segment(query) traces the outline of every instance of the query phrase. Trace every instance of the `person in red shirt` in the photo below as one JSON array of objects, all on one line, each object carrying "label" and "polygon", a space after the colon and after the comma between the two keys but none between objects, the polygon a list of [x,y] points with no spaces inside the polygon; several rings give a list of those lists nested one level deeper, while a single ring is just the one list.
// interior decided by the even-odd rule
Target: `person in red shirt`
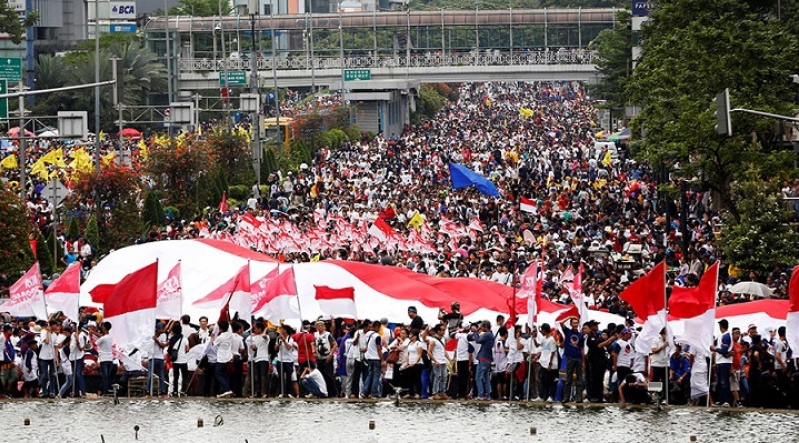
[{"label": "person in red shirt", "polygon": [[740,400],[739,395],[741,375],[742,371],[741,358],[742,353],[741,336],[740,328],[735,327],[732,331],[732,350],[733,350],[731,371],[730,378],[730,388],[734,404],[733,406],[740,404]]},{"label": "person in red shirt", "polygon": [[315,358],[316,350],[314,335],[310,330],[311,326],[309,320],[304,320],[302,326],[302,330],[296,333],[292,338],[297,343],[299,371],[302,371],[304,366],[313,369],[316,367],[316,362]]}]

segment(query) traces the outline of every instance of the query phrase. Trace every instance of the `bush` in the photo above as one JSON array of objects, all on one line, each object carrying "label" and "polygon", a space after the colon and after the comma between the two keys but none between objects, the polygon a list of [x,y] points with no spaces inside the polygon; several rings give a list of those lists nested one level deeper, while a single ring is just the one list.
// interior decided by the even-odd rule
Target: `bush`
[{"label": "bush", "polygon": [[330,146],[331,150],[338,150],[342,148],[343,144],[349,140],[349,138],[345,132],[340,129],[333,129],[328,132],[330,142]]},{"label": "bush", "polygon": [[42,274],[51,275],[55,273],[53,263],[54,258],[46,239],[40,231],[37,238],[36,257],[39,262]]},{"label": "bush", "polygon": [[0,233],[0,253],[3,257],[0,261],[0,273],[5,273],[13,283],[22,273],[28,270],[34,261],[29,241],[29,234],[31,226],[25,205],[14,192],[5,188],[4,184],[0,181]]},{"label": "bush", "polygon": [[84,235],[86,242],[92,247],[94,251],[98,250],[100,243],[100,237],[98,223],[96,218],[93,214],[89,219],[87,223],[86,229]]},{"label": "bush", "polygon": [[228,194],[227,194],[230,199],[245,200],[249,198],[250,192],[250,187],[246,185],[232,185],[228,187]]},{"label": "bush", "polygon": [[362,135],[360,129],[355,125],[349,125],[345,130],[345,132],[347,136],[349,141],[352,142],[359,141],[362,137]]}]

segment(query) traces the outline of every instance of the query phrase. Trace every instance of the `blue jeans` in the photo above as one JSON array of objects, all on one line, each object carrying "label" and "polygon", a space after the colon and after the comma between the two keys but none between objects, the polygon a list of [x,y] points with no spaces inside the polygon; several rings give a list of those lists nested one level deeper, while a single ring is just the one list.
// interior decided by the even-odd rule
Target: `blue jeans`
[{"label": "blue jeans", "polygon": [[373,397],[380,397],[380,387],[381,365],[381,360],[377,359],[366,360],[367,364],[367,372],[363,386],[361,388],[361,395],[370,395]]},{"label": "blue jeans", "polygon": [[103,394],[111,393],[111,387],[113,380],[114,375],[113,373],[113,362],[100,362],[101,375],[102,387]]},{"label": "blue jeans", "polygon": [[148,378],[147,382],[148,390],[148,395],[154,391],[152,375],[156,375],[159,381],[157,395],[163,395],[167,394],[167,388],[165,376],[165,368],[163,359],[154,359],[150,358],[148,366]]},{"label": "blue jeans", "polygon": [[68,393],[70,393],[74,377],[74,376],[75,375],[71,374],[70,375],[66,375],[65,383],[64,384],[61,388],[58,395],[61,398],[66,398]]},{"label": "blue jeans", "polygon": [[301,383],[305,390],[307,390],[311,394],[317,397],[326,399],[327,395],[323,393],[317,383],[312,379],[307,377],[303,379],[302,378]]},{"label": "blue jeans", "polygon": [[75,389],[76,395],[80,396],[84,396],[86,393],[86,388],[85,381],[83,373],[84,369],[84,362],[83,358],[79,358],[79,359],[75,361],[75,367],[73,376],[75,381]]},{"label": "blue jeans", "polygon": [[55,369],[54,360],[45,360],[41,359],[39,363],[39,382],[43,396],[51,396],[53,397],[57,394],[56,389],[56,379],[57,375]]},{"label": "blue jeans", "polygon": [[727,403],[732,404],[732,398],[730,386],[731,363],[717,363],[717,382],[719,397],[718,401],[722,403]]},{"label": "blue jeans", "polygon": [[478,393],[478,397],[482,399],[490,398],[491,393],[490,370],[490,362],[479,361],[478,363],[476,375],[476,381]]},{"label": "blue jeans", "polygon": [[433,395],[441,395],[446,393],[446,384],[447,379],[446,370],[446,364],[435,365],[435,363],[432,368]]}]

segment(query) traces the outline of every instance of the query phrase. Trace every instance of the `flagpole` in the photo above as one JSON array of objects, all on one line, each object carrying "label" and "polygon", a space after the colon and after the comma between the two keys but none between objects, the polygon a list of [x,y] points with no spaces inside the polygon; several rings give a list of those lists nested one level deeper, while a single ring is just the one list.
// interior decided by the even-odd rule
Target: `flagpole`
[{"label": "flagpole", "polygon": [[[311,356],[308,353],[307,339],[305,337],[305,332],[302,327],[302,323],[303,317],[301,307],[300,297],[299,292],[297,295],[298,309],[300,317],[300,329],[303,336],[303,343],[305,348],[306,356],[306,365],[310,370],[310,360]],[[294,282],[296,288],[296,273],[294,273]],[[293,264],[291,268],[293,271]]]},{"label": "flagpole", "polygon": [[[255,386],[254,377],[254,361],[248,361],[248,371],[249,377],[251,381],[251,398],[254,398],[254,390]],[[253,320],[252,305],[252,290],[250,290],[250,307],[251,305],[250,314],[250,337],[252,337],[254,324]],[[248,258],[248,274],[250,270],[250,261]],[[250,284],[252,283],[250,278],[248,275],[248,279],[250,279]],[[248,353],[249,356],[249,350]]]}]

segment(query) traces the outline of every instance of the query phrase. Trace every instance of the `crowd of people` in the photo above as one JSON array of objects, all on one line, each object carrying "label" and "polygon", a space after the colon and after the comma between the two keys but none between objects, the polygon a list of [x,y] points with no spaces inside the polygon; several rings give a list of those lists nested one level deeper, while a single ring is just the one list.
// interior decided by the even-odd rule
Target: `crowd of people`
[{"label": "crowd of people", "polygon": [[[721,214],[713,211],[709,192],[687,192],[687,226],[680,226],[679,204],[656,190],[667,178],[631,158],[624,144],[596,143],[598,113],[584,85],[574,82],[463,84],[457,101],[447,103],[436,118],[397,134],[381,134],[372,140],[352,140],[335,153],[321,148],[306,169],[271,174],[240,207],[206,213],[191,219],[177,220],[140,241],[154,241],[208,236],[236,241],[244,214],[289,225],[298,232],[317,228],[323,219],[327,236],[334,236],[341,220],[355,227],[381,218],[401,236],[413,236],[415,216],[423,220],[428,248],[422,251],[369,242],[365,245],[338,243],[314,251],[268,250],[286,263],[335,258],[397,266],[439,277],[473,277],[515,286],[529,264],[539,261],[544,266],[542,296],[558,303],[571,303],[564,276],[583,263],[582,285],[588,307],[620,315],[628,321],[618,325],[518,325],[502,321],[465,324],[448,314],[426,325],[409,307],[410,319],[304,324],[300,331],[256,320],[217,322],[218,336],[211,335],[207,318],[197,324],[160,322],[154,333],[154,350],[141,349],[145,370],[120,365],[117,374],[158,376],[150,395],[182,394],[256,396],[385,397],[401,386],[403,395],[422,398],[533,399],[560,401],[647,401],[646,381],[669,379],[670,402],[698,403],[709,394],[720,403],[786,407],[795,384],[793,359],[779,350],[780,337],[745,331],[721,353],[659,344],[649,357],[631,351],[636,334],[631,307],[618,296],[627,284],[662,260],[669,266],[668,285],[695,286],[708,266],[721,258],[716,242]],[[56,377],[33,377],[58,365],[27,358],[31,339],[38,342],[37,355],[60,352],[59,337],[72,337],[70,347],[85,335],[97,350],[108,330],[100,318],[88,318],[76,324],[37,325],[9,324],[6,349],[40,386],[27,394],[59,395],[50,385]],[[719,283],[719,303],[748,302],[747,295],[730,293],[727,288],[739,279],[764,281],[778,297],[785,297],[790,270],[780,266],[767,275],[742,275],[722,261]],[[490,197],[473,188],[453,190],[448,177],[448,163],[459,163],[493,180],[501,196]],[[52,226],[52,210],[39,197],[41,181],[34,181],[28,189],[32,219],[43,231]],[[90,271],[96,259],[83,240],[61,236],[69,251]],[[713,370],[710,382],[701,383],[711,366],[725,365],[728,357],[734,362],[728,376],[738,384],[735,392]],[[444,228],[453,222],[467,227],[476,219],[480,227],[456,236]],[[107,380],[100,391],[107,392],[115,373],[106,363]],[[76,392],[66,395],[82,395],[79,371],[74,371]],[[3,387],[9,394],[11,371],[4,370]],[[533,209],[521,210],[520,198],[531,200]],[[308,103],[296,100],[286,103],[287,114],[297,114],[290,104]],[[178,349],[173,362],[164,364],[164,356]],[[4,369],[16,360],[4,354]],[[165,366],[172,367],[173,381],[166,375]],[[198,358],[187,358],[204,349]]]}]

